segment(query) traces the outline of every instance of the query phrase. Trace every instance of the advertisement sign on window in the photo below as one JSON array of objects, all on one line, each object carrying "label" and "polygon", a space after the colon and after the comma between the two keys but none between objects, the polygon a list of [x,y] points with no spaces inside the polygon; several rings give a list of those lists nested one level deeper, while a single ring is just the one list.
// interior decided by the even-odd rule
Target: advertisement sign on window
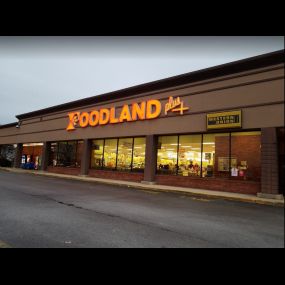
[{"label": "advertisement sign on window", "polygon": [[[218,157],[218,171],[225,171],[223,172],[229,171],[229,160],[230,158],[228,157]],[[237,166],[237,158],[235,157],[231,157],[231,165],[232,168]]]}]

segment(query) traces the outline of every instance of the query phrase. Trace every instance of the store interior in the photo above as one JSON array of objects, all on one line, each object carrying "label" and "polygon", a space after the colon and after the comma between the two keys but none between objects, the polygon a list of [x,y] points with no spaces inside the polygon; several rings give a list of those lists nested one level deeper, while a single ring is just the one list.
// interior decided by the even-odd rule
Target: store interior
[{"label": "store interior", "polygon": [[124,138],[116,139],[94,140],[92,145],[91,164],[91,168],[98,169],[103,169],[124,171],[143,172],[145,165],[145,149],[146,145],[144,137],[139,137],[137,138]]},{"label": "store interior", "polygon": [[23,150],[22,154],[21,163],[22,168],[27,169],[38,170],[40,167],[41,166],[42,154],[43,143],[32,143],[28,144],[23,144]]},{"label": "store interior", "polygon": [[234,179],[260,180],[260,132],[235,132],[231,133],[221,133],[189,135],[173,136],[162,136],[158,138],[157,165],[157,173],[160,174],[201,177],[230,177]]}]

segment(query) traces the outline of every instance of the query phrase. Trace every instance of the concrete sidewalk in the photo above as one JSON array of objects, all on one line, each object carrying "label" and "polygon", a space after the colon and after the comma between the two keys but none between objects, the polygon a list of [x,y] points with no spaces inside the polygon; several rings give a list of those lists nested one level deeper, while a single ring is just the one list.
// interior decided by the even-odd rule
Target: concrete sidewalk
[{"label": "concrete sidewalk", "polygon": [[46,176],[67,179],[71,179],[79,181],[91,182],[95,182],[108,184],[120,186],[120,185],[139,189],[155,191],[177,193],[197,197],[204,198],[221,199],[252,203],[267,205],[278,206],[284,207],[284,198],[279,200],[275,199],[261,198],[254,195],[251,195],[235,193],[217,191],[209,190],[188,188],[172,186],[160,185],[151,185],[135,182],[116,180],[96,178],[92,177],[78,176],[59,174],[40,171],[26,170],[14,168],[6,168],[0,167],[0,171],[1,170],[17,173],[25,173],[29,174]]}]

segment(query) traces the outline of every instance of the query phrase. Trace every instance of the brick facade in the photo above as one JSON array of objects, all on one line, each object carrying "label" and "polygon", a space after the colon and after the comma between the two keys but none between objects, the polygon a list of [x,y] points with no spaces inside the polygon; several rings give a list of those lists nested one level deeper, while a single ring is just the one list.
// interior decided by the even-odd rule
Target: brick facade
[{"label": "brick facade", "polygon": [[[247,163],[246,178],[249,180],[260,181],[261,177],[261,135],[249,135],[233,136],[232,134],[231,143],[231,155],[237,158],[237,165],[240,166],[242,161],[246,161]],[[243,177],[235,177],[238,179],[243,179]]]},{"label": "brick facade", "polygon": [[[234,132],[231,137],[231,156],[237,159],[237,166],[241,166],[241,161],[245,161],[247,162],[246,179],[260,182],[261,176],[261,135],[234,135]],[[222,177],[224,178],[229,176],[229,172],[218,172],[218,161],[219,157],[229,157],[230,149],[228,136],[215,136],[215,164],[214,171],[215,177]],[[240,180],[244,180],[244,177],[232,177],[232,179]]]},{"label": "brick facade", "polygon": [[156,175],[155,181],[158,184],[173,186],[178,186],[183,187],[203,189],[220,191],[227,192],[232,192],[246,194],[256,194],[260,192],[261,186],[260,182],[250,181],[238,181],[229,179],[215,178],[209,178],[189,177],[165,175]]},{"label": "brick facade", "polygon": [[[157,184],[175,186],[205,189],[212,190],[220,191],[241,193],[246,194],[257,194],[260,190],[261,186],[259,182],[249,181],[236,181],[228,179],[206,178],[184,177],[179,176],[163,175],[156,175],[155,180]],[[136,173],[113,171],[103,170],[99,170],[89,169],[89,176],[98,178],[120,180],[126,181],[141,182],[144,177],[144,173]],[[72,175],[80,175],[80,168],[49,167],[47,169],[48,173],[49,172],[61,174]]]},{"label": "brick facade", "polygon": [[262,137],[261,135],[262,143],[261,155],[262,159],[262,187],[261,192],[268,194],[278,194],[279,190],[279,184],[278,161],[278,153],[277,136],[275,128],[263,128],[262,131]]},{"label": "brick facade", "polygon": [[285,190],[285,128],[278,128],[277,131],[278,149],[278,158],[279,176],[279,193],[282,193],[284,196]]},{"label": "brick facade", "polygon": [[48,168],[47,166],[47,171],[53,173],[63,174],[70,175],[79,175],[80,173],[80,168],[76,168],[62,167],[55,167],[49,166]]},{"label": "brick facade", "polygon": [[136,173],[124,172],[114,171],[102,170],[98,170],[90,169],[89,172],[89,176],[99,178],[111,179],[118,180],[123,180],[127,181],[140,182],[143,180],[144,176],[144,174],[142,173]]}]

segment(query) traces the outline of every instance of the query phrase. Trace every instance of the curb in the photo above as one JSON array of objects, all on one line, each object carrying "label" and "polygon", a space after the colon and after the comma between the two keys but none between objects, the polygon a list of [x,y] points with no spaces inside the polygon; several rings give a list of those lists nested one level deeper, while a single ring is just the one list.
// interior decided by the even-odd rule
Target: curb
[{"label": "curb", "polygon": [[[170,187],[163,185],[150,185],[140,184],[136,182],[132,182],[117,180],[116,181],[104,179],[88,177],[84,177],[61,174],[47,172],[33,171],[9,168],[4,168],[0,167],[0,170],[16,173],[37,175],[41,176],[52,177],[70,180],[74,180],[84,182],[99,183],[111,185],[122,186],[133,188],[141,190],[148,190],[156,192],[173,193],[193,197],[213,199],[220,199],[241,202],[281,207],[284,207],[284,199],[280,200],[271,199],[265,198],[260,198],[256,196],[243,194],[236,194],[224,192],[213,191],[213,193],[208,193],[212,190],[207,190],[193,189],[192,190],[186,188],[185,189],[166,189],[163,187]],[[203,191],[207,191],[207,193],[203,193]]]}]

